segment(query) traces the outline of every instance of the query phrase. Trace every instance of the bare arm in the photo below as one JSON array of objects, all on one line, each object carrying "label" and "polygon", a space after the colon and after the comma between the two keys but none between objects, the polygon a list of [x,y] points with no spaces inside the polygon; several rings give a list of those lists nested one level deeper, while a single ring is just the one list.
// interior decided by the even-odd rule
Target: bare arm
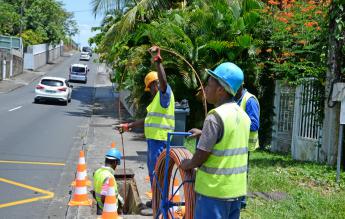
[{"label": "bare arm", "polygon": [[128,122],[128,127],[129,129],[136,128],[140,128],[144,127],[144,119],[139,119],[141,120],[137,120],[133,122],[129,123]]},{"label": "bare arm", "polygon": [[198,167],[199,167],[207,160],[211,153],[209,152],[198,149],[197,149],[195,154],[193,155],[192,159],[189,159],[183,160],[180,166],[181,169],[186,170],[192,169]]},{"label": "bare arm", "polygon": [[161,62],[159,61],[157,61],[156,63],[155,61],[158,73],[158,77],[160,85],[160,91],[163,93],[165,93],[167,88],[167,80],[166,76],[165,71]]},{"label": "bare arm", "polygon": [[149,49],[150,54],[153,56],[153,62],[156,63],[157,73],[158,71],[158,77],[160,85],[160,91],[163,93],[165,93],[167,88],[167,80],[166,76],[162,63],[162,58],[160,54],[160,49],[158,46],[154,46]]}]

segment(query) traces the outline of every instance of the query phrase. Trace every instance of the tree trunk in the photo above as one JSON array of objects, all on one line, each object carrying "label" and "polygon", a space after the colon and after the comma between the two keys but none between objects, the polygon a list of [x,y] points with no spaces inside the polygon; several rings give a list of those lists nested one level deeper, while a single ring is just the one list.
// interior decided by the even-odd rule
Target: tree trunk
[{"label": "tree trunk", "polygon": [[[339,133],[339,122],[340,104],[336,103],[334,107],[329,107],[329,101],[330,100],[326,99],[325,104],[325,114],[323,126],[323,140],[320,157],[320,161],[326,162],[330,165],[334,165],[336,161],[337,153],[337,141]],[[342,59],[341,53],[342,43],[336,39],[336,32],[337,24],[336,22],[337,16],[333,16],[335,12],[337,6],[335,1],[333,1],[330,6],[329,37],[328,65],[328,70],[326,76],[326,98],[330,95],[332,83],[335,80],[339,79],[341,74],[341,67]]]}]

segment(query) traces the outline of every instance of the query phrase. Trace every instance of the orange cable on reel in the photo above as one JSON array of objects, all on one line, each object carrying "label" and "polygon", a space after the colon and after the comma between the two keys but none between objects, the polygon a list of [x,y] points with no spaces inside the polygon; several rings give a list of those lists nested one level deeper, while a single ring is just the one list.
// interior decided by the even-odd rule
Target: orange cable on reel
[{"label": "orange cable on reel", "polygon": [[[184,159],[191,159],[192,155],[187,149],[183,148],[174,148],[170,148],[170,152],[169,154],[170,158],[168,166],[168,176],[169,188],[170,185],[173,168],[175,165],[177,166],[184,185],[179,188],[183,188],[185,200],[185,212],[184,219],[193,219],[195,202],[194,182],[192,183],[195,177],[195,171],[191,170],[185,171],[179,168],[179,166]],[[166,158],[166,149],[159,156],[156,164],[155,169],[156,176],[153,181],[153,194],[152,203],[153,215],[155,216],[157,213],[161,203],[162,194],[159,188],[163,188],[164,180],[164,174]],[[173,214],[169,214],[169,218],[173,218]],[[157,186],[157,179],[159,184]]]}]

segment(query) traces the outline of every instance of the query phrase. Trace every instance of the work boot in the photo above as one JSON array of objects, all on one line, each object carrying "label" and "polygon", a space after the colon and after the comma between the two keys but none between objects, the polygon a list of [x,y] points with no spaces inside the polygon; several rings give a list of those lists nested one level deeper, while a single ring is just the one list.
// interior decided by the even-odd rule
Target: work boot
[{"label": "work boot", "polygon": [[152,208],[145,208],[140,210],[140,215],[145,216],[152,216],[153,215],[153,211]]},{"label": "work boot", "polygon": [[145,204],[141,203],[141,205],[140,203],[138,207],[139,209],[139,214],[145,216],[151,216],[153,215],[153,211],[152,208],[148,208]]},{"label": "work boot", "polygon": [[149,208],[152,208],[152,200],[148,201],[144,204]]}]

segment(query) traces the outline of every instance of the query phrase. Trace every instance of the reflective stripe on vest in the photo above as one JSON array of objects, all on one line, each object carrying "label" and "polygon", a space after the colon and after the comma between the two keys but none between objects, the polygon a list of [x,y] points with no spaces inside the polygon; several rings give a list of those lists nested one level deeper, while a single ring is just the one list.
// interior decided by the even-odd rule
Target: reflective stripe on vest
[{"label": "reflective stripe on vest", "polygon": [[195,183],[195,191],[200,194],[210,197],[227,199],[240,197],[246,194],[246,183],[248,151],[247,143],[248,144],[250,125],[250,120],[247,114],[235,103],[226,103],[215,109],[210,111],[210,113],[217,113],[221,119],[224,125],[224,131],[222,139],[218,143],[214,145],[213,149],[209,157],[197,171]]},{"label": "reflective stripe on vest", "polygon": [[[248,145],[249,151],[253,151],[259,147],[258,132],[259,131],[251,131],[249,136],[249,140]],[[246,91],[242,98],[240,105],[241,108],[245,111],[246,111],[246,105],[249,98],[253,97],[257,102],[259,105],[259,103],[256,97],[252,94],[247,91]]]},{"label": "reflective stripe on vest", "polygon": [[[105,181],[110,177],[114,177],[114,171],[109,167],[103,167],[96,170],[96,172],[94,174],[94,188],[95,192],[96,200],[100,208],[103,209],[103,204],[101,200],[101,196],[102,187]],[[115,191],[117,191],[117,185],[115,180]]]},{"label": "reflective stripe on vest", "polygon": [[175,128],[175,114],[174,116],[175,108],[175,103],[174,96],[172,92],[171,93],[169,105],[167,108],[163,108],[160,103],[160,91],[158,91],[150,104],[147,108],[147,114],[145,120],[144,127],[145,137],[149,139],[159,140],[166,141],[168,132],[173,132]]}]

